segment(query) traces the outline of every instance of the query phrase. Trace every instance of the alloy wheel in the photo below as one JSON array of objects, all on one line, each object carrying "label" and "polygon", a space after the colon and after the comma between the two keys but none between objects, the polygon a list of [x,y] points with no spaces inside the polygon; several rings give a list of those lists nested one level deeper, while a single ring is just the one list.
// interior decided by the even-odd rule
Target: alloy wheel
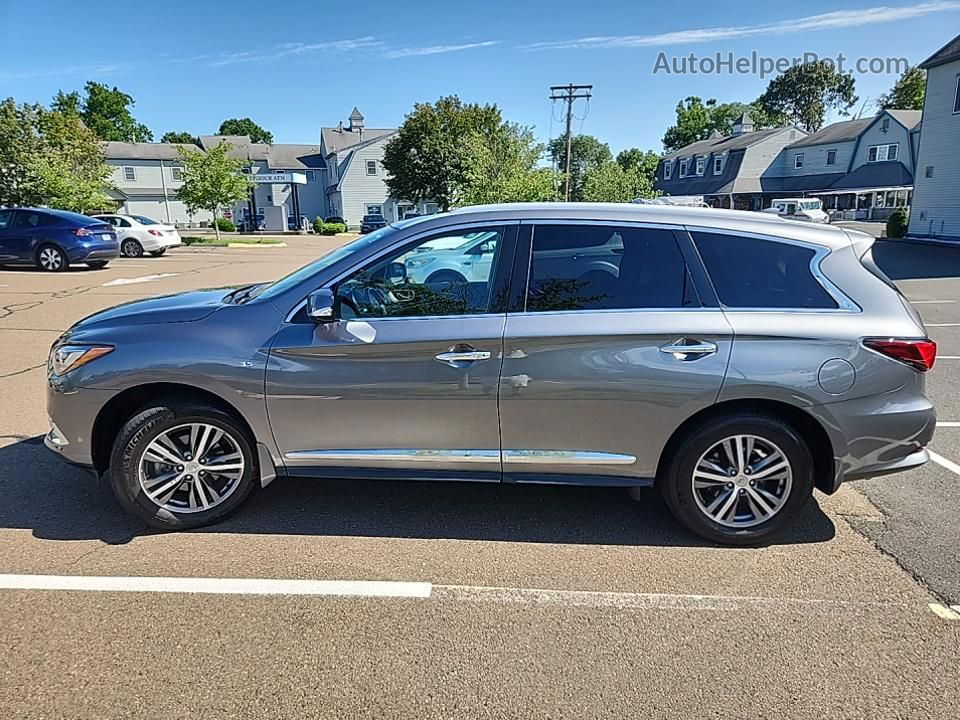
[{"label": "alloy wheel", "polygon": [[793,471],[789,460],[784,452],[770,440],[754,435],[733,435],[713,444],[698,460],[692,476],[694,498],[700,510],[713,521],[727,528],[746,528],[768,521],[782,509],[790,495],[793,479]]},{"label": "alloy wheel", "polygon": [[228,431],[208,423],[187,423],[164,431],[148,444],[140,460],[138,472],[140,486],[147,498],[163,509],[178,513],[195,513],[209,510],[225,502],[238,488],[245,469],[243,454],[237,441]]},{"label": "alloy wheel", "polygon": [[122,246],[122,254],[126,257],[138,257],[141,253],[140,245],[134,240],[125,240]]},{"label": "alloy wheel", "polygon": [[61,269],[63,265],[63,255],[57,248],[51,247],[44,247],[39,254],[39,260],[40,264],[45,270],[52,271],[56,271]]}]

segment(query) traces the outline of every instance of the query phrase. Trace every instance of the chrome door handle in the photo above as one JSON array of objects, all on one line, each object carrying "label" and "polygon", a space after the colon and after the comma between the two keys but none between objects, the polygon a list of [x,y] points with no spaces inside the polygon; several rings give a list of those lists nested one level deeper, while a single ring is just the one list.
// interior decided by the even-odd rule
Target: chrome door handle
[{"label": "chrome door handle", "polygon": [[489,360],[491,356],[490,351],[472,350],[467,350],[463,351],[451,351],[438,354],[434,357],[437,361],[448,363],[463,362],[471,362]]},{"label": "chrome door handle", "polygon": [[703,356],[715,353],[717,350],[717,345],[710,342],[682,338],[674,343],[662,346],[658,349],[663,353],[672,354],[679,359],[686,359],[688,355]]}]

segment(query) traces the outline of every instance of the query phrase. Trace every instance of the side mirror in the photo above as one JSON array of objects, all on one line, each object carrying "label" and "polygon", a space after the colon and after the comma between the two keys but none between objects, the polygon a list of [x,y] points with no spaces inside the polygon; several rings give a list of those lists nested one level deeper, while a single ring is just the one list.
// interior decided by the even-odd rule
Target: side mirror
[{"label": "side mirror", "polygon": [[314,291],[307,297],[306,311],[308,316],[316,322],[329,322],[335,320],[335,314],[334,310],[335,302],[335,296],[331,289],[325,288]]}]

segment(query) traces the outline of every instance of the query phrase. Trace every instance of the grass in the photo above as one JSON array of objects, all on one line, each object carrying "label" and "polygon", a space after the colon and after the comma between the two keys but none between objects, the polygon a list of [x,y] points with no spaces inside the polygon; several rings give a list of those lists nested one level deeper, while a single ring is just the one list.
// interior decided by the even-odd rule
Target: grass
[{"label": "grass", "polygon": [[224,233],[219,240],[214,235],[208,236],[186,236],[182,237],[183,244],[189,246],[204,246],[225,247],[232,244],[267,245],[272,245],[281,244],[283,241],[275,238],[267,237],[234,236]]}]

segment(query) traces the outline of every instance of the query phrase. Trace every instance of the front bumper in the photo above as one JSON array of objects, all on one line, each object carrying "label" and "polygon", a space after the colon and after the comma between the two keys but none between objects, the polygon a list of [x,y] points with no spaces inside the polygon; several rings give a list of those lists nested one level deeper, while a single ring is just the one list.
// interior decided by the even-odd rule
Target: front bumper
[{"label": "front bumper", "polygon": [[94,426],[99,413],[104,406],[118,391],[112,390],[96,390],[71,386],[67,379],[50,375],[48,379],[46,392],[47,412],[50,419],[51,428],[44,439],[45,446],[71,463],[89,467],[93,465],[92,435]]}]

